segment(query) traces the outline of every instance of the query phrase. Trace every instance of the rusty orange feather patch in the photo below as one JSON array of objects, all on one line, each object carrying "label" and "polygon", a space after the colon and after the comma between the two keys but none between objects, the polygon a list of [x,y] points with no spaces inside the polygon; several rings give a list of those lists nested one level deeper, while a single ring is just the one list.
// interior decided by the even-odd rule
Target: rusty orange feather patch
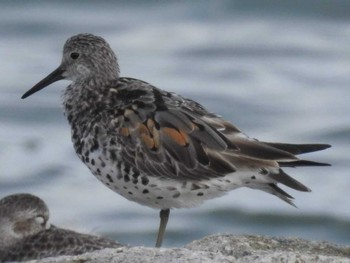
[{"label": "rusty orange feather patch", "polygon": [[125,127],[121,127],[119,130],[119,133],[123,136],[127,137],[131,134],[130,133],[129,129]]},{"label": "rusty orange feather patch", "polygon": [[186,134],[182,132],[182,133],[173,128],[163,127],[165,128],[161,128],[161,131],[167,136],[171,139],[178,144],[182,146],[184,146],[188,145],[187,136]]}]

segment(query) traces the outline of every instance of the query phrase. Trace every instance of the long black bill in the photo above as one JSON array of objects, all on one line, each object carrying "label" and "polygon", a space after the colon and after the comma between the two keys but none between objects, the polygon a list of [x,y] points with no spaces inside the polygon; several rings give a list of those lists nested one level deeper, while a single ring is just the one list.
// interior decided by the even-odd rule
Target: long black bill
[{"label": "long black bill", "polygon": [[55,82],[64,78],[62,75],[64,71],[61,67],[59,67],[51,73],[46,77],[25,93],[23,94],[21,98],[24,99],[38,91],[46,87],[54,82]]}]

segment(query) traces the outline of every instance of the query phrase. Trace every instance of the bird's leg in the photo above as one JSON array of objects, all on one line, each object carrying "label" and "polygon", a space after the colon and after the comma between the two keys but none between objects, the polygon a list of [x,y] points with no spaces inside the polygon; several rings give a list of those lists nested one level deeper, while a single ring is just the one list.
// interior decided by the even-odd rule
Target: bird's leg
[{"label": "bird's leg", "polygon": [[163,210],[163,208],[160,212],[160,223],[158,232],[157,239],[155,247],[161,247],[163,239],[167,224],[170,212],[170,209],[167,209]]}]

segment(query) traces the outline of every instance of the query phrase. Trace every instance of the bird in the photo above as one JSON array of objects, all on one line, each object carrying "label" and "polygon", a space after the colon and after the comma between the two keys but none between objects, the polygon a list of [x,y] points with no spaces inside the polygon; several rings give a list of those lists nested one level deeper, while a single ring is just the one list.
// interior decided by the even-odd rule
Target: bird
[{"label": "bird", "polygon": [[23,193],[9,195],[0,200],[0,262],[6,262],[34,260],[49,257],[64,255],[76,255],[106,248],[118,248],[123,246],[118,243],[104,238],[91,235],[83,234],[51,225],[49,221],[49,209],[43,200],[38,197],[31,194]]},{"label": "bird", "polygon": [[264,142],[250,137],[224,118],[211,112],[199,103],[183,96],[156,87],[144,81],[128,77],[121,77],[117,57],[108,43],[102,37],[87,33],[73,35],[64,44],[62,61],[58,68],[22,95],[23,99],[61,79],[71,80],[71,84],[63,92],[63,108],[71,128],[71,135],[74,148],[78,156],[98,179],[109,188],[131,201],[160,210],[160,220],[156,242],[156,247],[161,247],[171,209],[199,206],[204,201],[221,196],[230,191],[240,187],[247,187],[260,190],[274,195],[293,206],[293,197],[279,187],[278,183],[296,190],[308,192],[310,189],[284,172],[281,168],[303,166],[328,166],[329,164],[300,159],[295,155],[322,150],[331,147],[327,144],[297,144]]}]

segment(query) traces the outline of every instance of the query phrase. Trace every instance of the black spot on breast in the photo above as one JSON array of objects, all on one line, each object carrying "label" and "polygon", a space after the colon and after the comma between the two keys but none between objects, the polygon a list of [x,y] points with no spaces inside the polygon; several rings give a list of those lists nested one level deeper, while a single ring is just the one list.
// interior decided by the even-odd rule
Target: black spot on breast
[{"label": "black spot on breast", "polygon": [[259,173],[263,175],[267,175],[269,172],[267,169],[263,168],[261,168],[259,172]]},{"label": "black spot on breast", "polygon": [[128,174],[130,173],[130,166],[125,166],[124,168],[124,172]]},{"label": "black spot on breast", "polygon": [[257,178],[254,176],[255,175],[251,176],[251,179],[255,180]]},{"label": "black spot on breast", "polygon": [[180,192],[176,192],[172,197],[174,198],[178,198],[180,196]]},{"label": "black spot on breast", "polygon": [[99,144],[97,140],[95,139],[93,139],[92,145],[90,149],[91,153],[92,152],[98,149],[99,148]]},{"label": "black spot on breast", "polygon": [[74,144],[74,148],[76,149],[76,153],[79,155],[83,154],[82,153],[82,150],[84,146],[84,141],[77,139],[79,140],[76,140]]},{"label": "black spot on breast", "polygon": [[110,183],[113,183],[114,182],[110,174],[107,174],[106,177]]},{"label": "black spot on breast", "polygon": [[198,191],[197,196],[203,196],[204,195],[203,192],[199,192]]},{"label": "black spot on breast", "polygon": [[146,176],[142,176],[144,177],[141,177],[141,183],[144,185],[148,185],[149,181],[149,180]]},{"label": "black spot on breast", "polygon": [[124,180],[125,182],[129,182],[130,181],[130,177],[128,175],[124,175]]},{"label": "black spot on breast", "polygon": [[141,192],[144,194],[150,193],[149,192],[149,190],[147,189],[145,189]]},{"label": "black spot on breast", "polygon": [[95,160],[93,159],[91,159],[91,165],[95,166],[93,165],[95,165]]},{"label": "black spot on breast", "polygon": [[197,190],[202,188],[198,185],[193,183],[191,187],[191,190]]},{"label": "black spot on breast", "polygon": [[110,156],[111,160],[116,161],[117,160],[117,156],[115,151],[111,150],[110,152]]},{"label": "black spot on breast", "polygon": [[134,178],[138,178],[140,174],[140,172],[136,170],[133,170],[132,178],[133,177]]},{"label": "black spot on breast", "polygon": [[164,198],[162,196],[158,196],[157,199],[159,199],[159,200]]},{"label": "black spot on breast", "polygon": [[133,195],[133,193],[129,191],[128,193],[129,195]]}]

